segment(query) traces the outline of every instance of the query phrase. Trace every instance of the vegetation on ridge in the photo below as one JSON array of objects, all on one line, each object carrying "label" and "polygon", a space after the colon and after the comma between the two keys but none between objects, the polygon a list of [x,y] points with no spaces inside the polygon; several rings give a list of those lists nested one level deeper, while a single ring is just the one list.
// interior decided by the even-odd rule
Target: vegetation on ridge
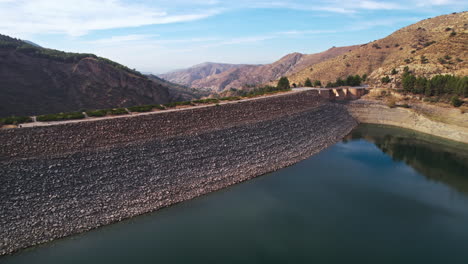
[{"label": "vegetation on ridge", "polygon": [[83,59],[88,58],[92,58],[105,63],[117,69],[125,71],[143,78],[147,78],[147,77],[134,69],[131,69],[125,66],[111,60],[105,58],[99,57],[93,54],[83,53],[74,53],[61,51],[53,49],[42,48],[42,47],[32,45],[23,41],[19,39],[12,38],[8,36],[0,34],[0,48],[12,48],[21,53],[40,58],[44,58],[67,63],[76,63]]}]

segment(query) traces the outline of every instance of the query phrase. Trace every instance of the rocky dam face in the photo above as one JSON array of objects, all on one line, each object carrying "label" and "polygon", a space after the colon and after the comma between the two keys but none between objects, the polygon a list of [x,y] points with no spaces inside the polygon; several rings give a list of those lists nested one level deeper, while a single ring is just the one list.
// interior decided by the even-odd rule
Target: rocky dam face
[{"label": "rocky dam face", "polygon": [[4,130],[0,131],[0,201],[0,256],[17,250],[85,231],[145,213],[205,194],[293,164],[318,152],[342,139],[357,125],[357,121],[350,115],[344,105],[333,103],[321,98],[315,91],[305,91],[253,100],[186,110],[49,126]]}]

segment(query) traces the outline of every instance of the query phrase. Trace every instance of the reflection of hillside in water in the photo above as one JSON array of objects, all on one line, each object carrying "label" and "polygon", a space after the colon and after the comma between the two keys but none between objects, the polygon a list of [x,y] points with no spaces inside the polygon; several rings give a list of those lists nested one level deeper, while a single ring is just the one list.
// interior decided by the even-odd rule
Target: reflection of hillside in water
[{"label": "reflection of hillside in water", "polygon": [[385,153],[392,157],[394,161],[402,161],[404,162],[429,179],[442,182],[464,193],[468,193],[468,145],[446,140],[409,130],[386,126],[374,125],[361,125],[344,139],[349,140],[364,139],[375,144],[380,149]]}]

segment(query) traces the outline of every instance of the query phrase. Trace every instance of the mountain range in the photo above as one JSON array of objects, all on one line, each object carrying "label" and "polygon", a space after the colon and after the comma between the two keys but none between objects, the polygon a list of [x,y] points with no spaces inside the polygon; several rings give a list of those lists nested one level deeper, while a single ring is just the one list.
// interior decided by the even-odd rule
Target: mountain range
[{"label": "mountain range", "polygon": [[[295,53],[289,54],[274,63],[263,65],[230,65],[230,67],[222,67],[218,64],[209,63],[163,75],[161,77],[173,82],[180,83],[183,78],[189,74],[193,78],[188,82],[183,83],[194,88],[207,88],[217,92],[232,88],[247,88],[266,84],[275,85],[278,79],[284,76],[288,77],[291,83],[302,84],[308,79],[315,80],[320,80],[322,84],[333,82],[338,78],[345,78],[349,75],[367,75],[369,84],[373,86],[383,85],[397,88],[401,83],[401,76],[406,66],[416,75],[430,77],[437,74],[451,74],[463,76],[468,75],[467,55],[468,31],[468,12],[461,12],[427,19],[401,29],[386,37],[366,44],[335,48],[316,54],[307,54]],[[390,76],[391,82],[387,84],[382,83],[382,77]],[[219,69],[212,72],[213,67]]]},{"label": "mountain range", "polygon": [[[260,65],[209,63],[200,64],[185,70],[179,70],[158,76],[142,74],[113,61],[92,54],[72,53],[44,48],[34,43],[0,35],[0,117],[12,115],[33,115],[71,111],[82,109],[99,109],[187,100],[235,88],[248,89],[252,87],[264,85],[275,85],[280,77],[287,76],[292,84],[302,85],[308,78],[313,81],[318,80],[324,85],[349,75],[367,75],[367,83],[372,86],[401,87],[402,74],[407,70],[418,76],[431,77],[437,74],[448,74],[462,76],[468,76],[468,12],[462,12],[426,19],[401,29],[382,39],[360,45],[341,47],[333,47],[326,51],[314,54],[291,53],[270,64]],[[388,82],[383,83],[384,76]]]},{"label": "mountain range", "polygon": [[[283,57],[274,63],[263,65],[239,65],[216,63],[205,63],[186,69],[160,75],[160,77],[172,82],[183,84],[199,89],[203,88],[207,88],[217,92],[227,89],[254,86],[276,80],[283,76],[295,73],[307,68],[312,65],[335,57],[358,48],[360,46],[348,46],[346,47],[333,47],[326,51],[320,53],[312,54],[291,53]],[[187,76],[191,77],[190,82],[182,81],[188,79]]]}]

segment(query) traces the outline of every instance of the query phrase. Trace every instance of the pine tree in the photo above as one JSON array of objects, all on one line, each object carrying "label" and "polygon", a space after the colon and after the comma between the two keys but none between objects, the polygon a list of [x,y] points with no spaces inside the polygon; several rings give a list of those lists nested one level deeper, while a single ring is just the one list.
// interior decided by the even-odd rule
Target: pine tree
[{"label": "pine tree", "polygon": [[290,87],[290,83],[287,77],[281,77],[278,82],[277,87],[279,89],[289,89]]}]

